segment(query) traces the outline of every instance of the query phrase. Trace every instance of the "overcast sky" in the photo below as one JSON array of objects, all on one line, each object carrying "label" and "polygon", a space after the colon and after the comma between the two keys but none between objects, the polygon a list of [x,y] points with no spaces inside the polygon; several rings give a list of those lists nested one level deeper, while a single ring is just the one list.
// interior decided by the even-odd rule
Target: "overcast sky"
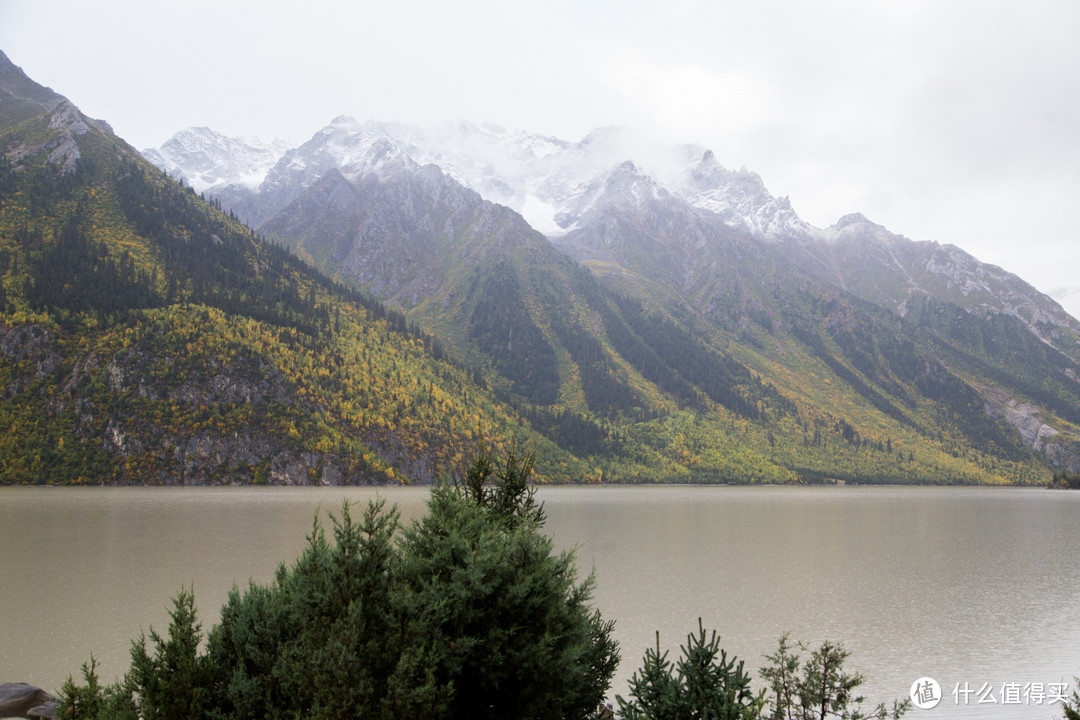
[{"label": "overcast sky", "polygon": [[[911,239],[951,243],[1020,275],[1043,291],[1080,285],[1080,232],[1075,218],[1080,202],[1080,0],[529,0],[385,0],[381,2],[172,0],[0,0],[0,48],[32,78],[65,95],[91,116],[108,120],[119,135],[138,148],[158,146],[180,128],[205,125],[232,136],[305,140],[336,116],[429,124],[464,118],[578,141],[594,127],[619,124],[671,141],[700,143],[713,149],[722,165],[759,172],[773,195],[788,196],[802,218],[824,228],[854,210]],[[1080,292],[1069,308],[1080,315]]]}]

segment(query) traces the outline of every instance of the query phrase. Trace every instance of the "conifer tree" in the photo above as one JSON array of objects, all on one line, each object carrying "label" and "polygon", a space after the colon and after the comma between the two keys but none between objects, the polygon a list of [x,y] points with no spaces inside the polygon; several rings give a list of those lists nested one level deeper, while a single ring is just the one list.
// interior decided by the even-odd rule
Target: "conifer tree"
[{"label": "conifer tree", "polygon": [[656,649],[647,649],[641,668],[630,679],[630,700],[616,697],[620,717],[626,720],[740,720],[758,717],[762,701],[761,696],[755,697],[750,687],[750,677],[744,670],[744,664],[733,657],[729,660],[726,652],[720,648],[720,640],[715,631],[708,636],[699,617],[699,633],[688,635],[679,659],[673,666],[666,651],[661,653],[658,632]]},{"label": "conifer tree", "polygon": [[[1070,698],[1063,702],[1063,714],[1064,720],[1080,720],[1080,690],[1074,690]],[[1080,687],[1080,676],[1074,679],[1074,687]]]},{"label": "conifer tree", "polygon": [[390,571],[396,559],[392,542],[399,514],[381,499],[370,502],[360,522],[353,521],[350,505],[343,503],[340,519],[332,516],[334,543],[328,542],[317,517],[305,549],[292,568],[279,567],[274,585],[266,589],[253,584],[242,596],[235,588],[222,612],[222,623],[211,632],[207,650],[218,677],[217,713],[223,717],[250,718],[303,716],[317,718],[376,717],[385,688],[385,680],[396,658],[390,597]]},{"label": "conifer tree", "polygon": [[426,515],[399,533],[399,514],[380,500],[369,503],[363,517],[355,522],[347,502],[333,522],[332,542],[316,517],[305,551],[291,567],[280,566],[273,584],[233,590],[200,656],[201,633],[191,592],[184,590],[176,599],[167,639],[152,630],[133,644],[131,669],[123,682],[102,690],[90,674],[85,689],[70,685],[70,718],[101,720],[144,720],[392,718],[430,719],[478,718],[584,720],[595,717],[620,657],[610,623],[590,606],[593,577],[578,581],[573,553],[554,553],[551,539],[541,532],[544,516],[528,481],[533,458],[512,453],[501,462],[488,455],[474,461],[463,484],[445,484],[432,490]]},{"label": "conifer tree", "polygon": [[404,532],[400,616],[410,619],[406,631],[407,659],[391,679],[391,699],[399,716],[466,718],[589,718],[600,706],[619,658],[617,645],[610,635],[614,626],[589,607],[594,578],[578,582],[572,553],[554,553],[551,540],[540,531],[544,516],[527,481],[532,459],[511,452],[500,466],[488,454],[478,457],[461,484],[433,489],[427,516]]},{"label": "conifer tree", "polygon": [[98,677],[96,660],[92,654],[90,660],[82,665],[83,685],[76,685],[70,675],[61,688],[58,699],[58,717],[62,720],[138,720],[139,716],[131,686],[129,681],[119,682],[106,686],[102,686]]},{"label": "conifer tree", "polygon": [[132,664],[126,681],[137,697],[140,717],[146,720],[188,720],[202,716],[209,699],[209,675],[205,657],[198,654],[199,644],[202,638],[201,625],[197,620],[193,593],[182,589],[175,599],[167,639],[150,628],[150,640],[155,648],[152,655],[148,652],[145,635],[134,643],[131,650]]},{"label": "conifer tree", "polygon": [[790,645],[786,634],[780,638],[777,653],[765,657],[771,663],[760,670],[762,677],[769,683],[766,717],[772,720],[826,720],[831,717],[840,720],[896,720],[910,708],[911,701],[894,702],[890,709],[881,703],[867,713],[861,708],[865,699],[854,692],[865,680],[860,673],[849,673],[844,668],[844,663],[850,654],[840,643],[826,641],[803,661],[798,652],[808,650],[803,643]]}]

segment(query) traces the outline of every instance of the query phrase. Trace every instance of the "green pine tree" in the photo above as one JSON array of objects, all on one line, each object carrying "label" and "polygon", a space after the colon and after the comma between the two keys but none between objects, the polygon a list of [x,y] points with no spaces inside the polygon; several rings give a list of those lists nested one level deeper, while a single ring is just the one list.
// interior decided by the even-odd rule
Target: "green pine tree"
[{"label": "green pine tree", "polygon": [[578,581],[572,553],[554,553],[551,540],[540,531],[544,518],[526,481],[532,459],[510,455],[498,471],[478,460],[462,485],[434,488],[426,516],[404,532],[401,546],[403,559],[400,616],[407,618],[406,645],[413,650],[391,679],[393,704],[400,716],[468,718],[589,718],[600,706],[619,658],[617,645],[611,637],[613,625],[589,607],[594,578]]},{"label": "green pine tree", "polygon": [[129,683],[116,683],[106,686],[101,685],[96,671],[97,663],[92,654],[90,660],[82,665],[82,674],[85,685],[76,685],[70,675],[61,688],[58,700],[58,717],[62,720],[137,720],[139,715]]},{"label": "green pine tree", "polygon": [[803,662],[798,652],[808,650],[804,644],[790,645],[786,634],[780,638],[777,652],[766,657],[770,664],[760,670],[762,677],[770,684],[766,698],[766,717],[772,720],[826,720],[831,717],[840,720],[897,720],[911,707],[910,699],[893,703],[891,710],[881,703],[867,713],[861,708],[865,698],[855,694],[855,690],[864,683],[861,673],[848,673],[843,666],[850,654],[840,643],[826,641]]},{"label": "green pine tree", "polygon": [[87,686],[65,685],[69,718],[93,720],[295,719],[489,718],[590,719],[602,702],[619,659],[612,625],[590,606],[593,578],[578,579],[573,553],[555,553],[550,539],[541,530],[545,518],[528,481],[533,458],[511,453],[505,460],[477,459],[467,475],[478,493],[450,483],[432,490],[427,515],[401,531],[398,513],[380,500],[370,503],[358,522],[346,502],[328,540],[317,515],[306,547],[292,567],[279,566],[274,583],[231,592],[218,625],[209,632],[206,654],[199,655],[201,633],[191,592],[183,590],[176,599],[167,638],[152,630],[133,643],[131,667],[123,682],[101,690],[91,665],[84,670]]},{"label": "green pine tree", "polygon": [[150,628],[150,640],[153,645],[153,655],[148,652],[145,634],[132,644],[132,664],[126,681],[137,696],[140,717],[146,720],[187,720],[202,717],[209,699],[209,668],[205,658],[197,653],[202,638],[201,625],[197,620],[193,592],[182,589],[175,599],[167,639]]},{"label": "green pine tree", "polygon": [[[1074,690],[1070,698],[1063,703],[1064,720],[1080,720],[1080,690]],[[1080,676],[1074,679],[1074,686],[1080,687]]]},{"label": "green pine tree", "polygon": [[400,519],[396,509],[387,510],[382,499],[370,502],[359,522],[354,521],[348,502],[343,504],[340,519],[332,516],[334,543],[328,542],[317,517],[305,549],[292,568],[279,567],[273,587],[253,585],[242,595],[235,588],[222,612],[222,622],[209,634],[208,655],[217,676],[216,716],[238,718],[290,717],[335,718],[378,717],[388,674],[396,662],[399,644],[394,636],[398,621],[391,614],[391,572],[397,561],[393,538]]},{"label": "green pine tree", "polygon": [[680,647],[681,656],[674,666],[667,658],[668,652],[661,652],[658,632],[656,649],[647,649],[641,668],[630,679],[630,700],[616,697],[620,717],[626,720],[740,720],[758,717],[762,701],[760,697],[755,697],[750,687],[750,677],[744,670],[744,664],[733,657],[729,660],[726,652],[720,648],[720,640],[715,631],[708,636],[699,617],[699,633],[688,635],[686,644]]}]

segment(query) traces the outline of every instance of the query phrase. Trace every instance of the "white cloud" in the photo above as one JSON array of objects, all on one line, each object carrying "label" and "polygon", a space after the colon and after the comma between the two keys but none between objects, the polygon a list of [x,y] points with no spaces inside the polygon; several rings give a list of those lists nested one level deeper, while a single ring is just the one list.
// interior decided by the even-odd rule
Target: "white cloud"
[{"label": "white cloud", "polygon": [[752,72],[739,69],[715,70],[690,62],[665,60],[626,50],[606,54],[597,60],[598,83],[609,88],[619,100],[626,114],[671,140],[689,141],[720,133],[742,133],[772,122],[774,113],[773,94],[766,79]]}]

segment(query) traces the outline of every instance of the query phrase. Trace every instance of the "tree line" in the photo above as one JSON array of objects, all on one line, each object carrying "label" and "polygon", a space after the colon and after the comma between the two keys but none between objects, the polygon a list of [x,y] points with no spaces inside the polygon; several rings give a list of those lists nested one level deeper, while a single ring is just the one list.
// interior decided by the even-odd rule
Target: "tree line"
[{"label": "tree line", "polygon": [[[60,717],[75,720],[192,720],[196,718],[524,718],[589,720],[617,715],[605,698],[621,652],[612,635],[614,624],[591,606],[592,575],[579,580],[573,552],[556,552],[543,530],[546,515],[531,486],[532,456],[478,452],[460,478],[431,489],[426,515],[404,527],[396,510],[375,499],[356,519],[348,502],[331,518],[331,540],[317,516],[305,548],[292,566],[280,565],[272,583],[232,590],[217,625],[204,634],[190,590],[176,596],[167,634],[150,630],[132,643],[130,668],[121,680],[102,686],[93,657],[84,667],[81,684],[69,677],[60,692]],[[648,650],[629,684],[628,698],[616,697],[618,717],[628,720],[703,718],[899,718],[908,702],[864,710],[856,691],[864,678],[843,668],[849,653],[835,642],[812,649],[784,638],[759,674],[766,685],[755,693],[743,662],[723,652],[715,632],[708,634],[699,622],[675,663],[658,647]]]}]

